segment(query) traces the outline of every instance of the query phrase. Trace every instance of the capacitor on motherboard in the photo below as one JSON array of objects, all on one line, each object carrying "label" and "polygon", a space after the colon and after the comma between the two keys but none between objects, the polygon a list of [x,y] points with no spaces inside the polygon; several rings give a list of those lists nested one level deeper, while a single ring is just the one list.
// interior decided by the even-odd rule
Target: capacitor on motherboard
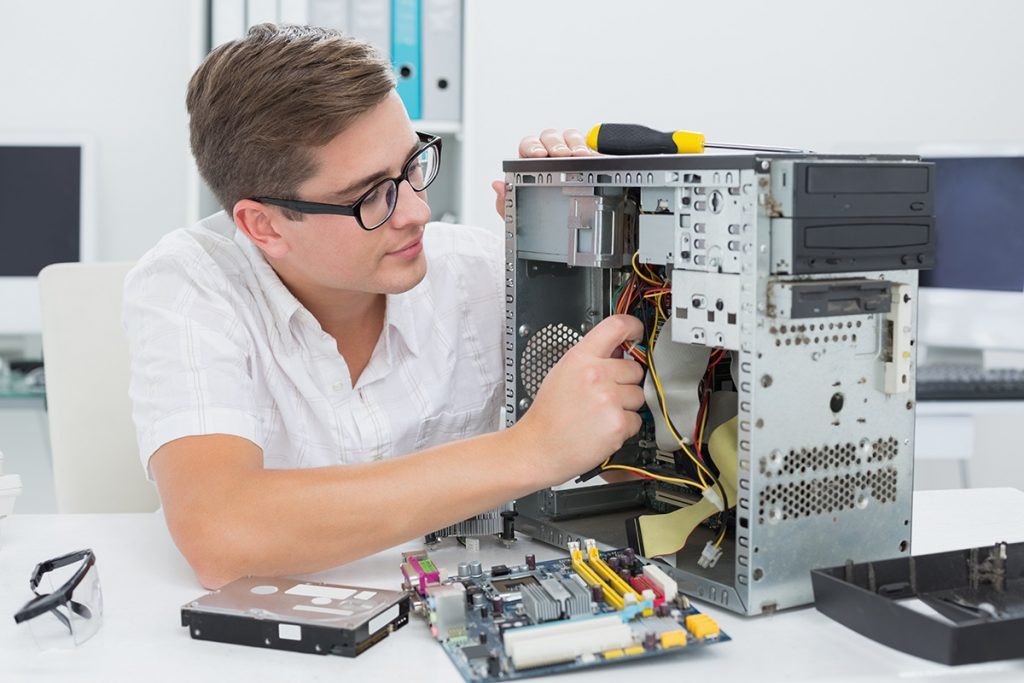
[{"label": "capacitor on motherboard", "polygon": [[624,552],[626,560],[626,563],[631,567],[635,561],[636,554],[634,549],[627,547]]},{"label": "capacitor on motherboard", "polygon": [[497,656],[498,655],[492,654],[488,656],[487,664],[488,670],[488,675],[492,677],[497,677],[500,673],[501,669],[500,666],[500,662]]},{"label": "capacitor on motherboard", "polygon": [[645,650],[655,650],[657,643],[657,634],[653,632],[649,632],[645,634],[643,642],[643,646]]},{"label": "capacitor on motherboard", "polygon": [[632,574],[629,568],[623,568],[619,570],[619,575],[624,581],[628,583],[632,577]]},{"label": "capacitor on motherboard", "polygon": [[503,610],[503,600],[499,597],[493,597],[491,603],[492,609],[495,615],[501,614]]},{"label": "capacitor on motherboard", "polygon": [[604,590],[602,585],[593,585],[592,588],[592,598],[595,603],[600,603],[604,602]]},{"label": "capacitor on motherboard", "polygon": [[536,570],[536,559],[534,554],[527,554],[525,557],[525,561],[527,566],[529,570]]},{"label": "capacitor on motherboard", "polygon": [[668,603],[664,603],[655,608],[655,612],[656,616],[661,617],[666,617],[670,616],[671,612],[671,607]]},{"label": "capacitor on motherboard", "polygon": [[470,576],[469,568],[469,564],[466,562],[459,562],[457,571],[460,578],[466,578]]},{"label": "capacitor on motherboard", "polygon": [[485,604],[485,595],[481,592],[477,592],[472,594],[472,603],[474,607],[479,607]]},{"label": "capacitor on motherboard", "polygon": [[478,560],[474,560],[469,563],[468,570],[469,568],[469,575],[472,577],[478,577],[482,576],[482,563]]},{"label": "capacitor on motherboard", "polygon": [[620,561],[618,556],[611,556],[607,561],[608,566],[614,571],[618,572],[620,565]]}]

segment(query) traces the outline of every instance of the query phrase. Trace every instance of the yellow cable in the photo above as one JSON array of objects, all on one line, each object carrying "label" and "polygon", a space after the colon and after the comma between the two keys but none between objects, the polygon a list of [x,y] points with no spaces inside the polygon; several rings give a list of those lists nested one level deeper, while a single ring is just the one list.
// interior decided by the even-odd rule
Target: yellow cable
[{"label": "yellow cable", "polygon": [[661,402],[663,415],[670,432],[676,440],[683,452],[693,461],[697,468],[697,474],[700,481],[700,488],[707,488],[708,484],[703,476],[706,472],[710,477],[710,473],[704,465],[699,461],[685,444],[680,436],[672,426],[669,420],[665,403],[664,393],[656,372],[652,369],[651,374],[655,384],[656,390]]},{"label": "yellow cable", "polygon": [[[714,481],[714,476],[694,455],[684,444],[681,437],[672,426],[667,413],[667,405],[662,387],[653,363],[653,355],[659,320],[662,316],[662,299],[664,292],[652,297],[656,301],[655,312],[655,320],[648,343],[648,352],[650,360],[648,366],[658,394],[666,424],[683,451],[694,463],[697,467],[698,478],[701,482],[699,486],[702,490],[710,487],[704,479],[704,472]],[[724,523],[713,547],[720,547],[724,540],[727,528]],[[698,439],[702,439],[704,426],[707,418],[707,406],[703,415]],[[625,468],[625,466],[613,466],[617,468]]]},{"label": "yellow cable", "polygon": [[635,251],[631,260],[633,269],[640,278],[640,279],[649,284],[660,287],[665,286],[664,281],[659,282],[642,273],[638,265],[638,260],[639,252]]},{"label": "yellow cable", "polygon": [[709,485],[705,479],[704,474],[714,479],[710,471],[701,463],[684,443],[681,437],[673,427],[667,412],[667,404],[663,389],[653,363],[653,351],[659,320],[661,316],[661,301],[659,295],[655,312],[655,320],[649,340],[648,347],[649,368],[660,402],[667,427],[684,452],[696,465],[698,477],[701,483],[700,488],[707,488]]},{"label": "yellow cable", "polygon": [[625,465],[609,464],[603,464],[601,470],[623,470],[647,476],[662,481],[698,488],[707,488],[691,480],[666,476],[653,473],[643,469]]},{"label": "yellow cable", "polygon": [[[644,475],[659,480],[704,489],[710,487],[705,478],[705,474],[713,480],[714,478],[710,471],[692,452],[685,444],[682,438],[674,428],[668,415],[664,391],[652,362],[656,335],[659,321],[662,317],[662,302],[666,292],[642,294],[643,298],[655,300],[655,319],[648,342],[647,356],[649,360],[647,364],[657,391],[666,425],[684,453],[696,465],[699,483],[691,480],[658,475],[639,468],[622,465],[608,465],[609,457],[601,466],[600,470],[622,470]],[[631,261],[633,269],[637,276],[646,283],[659,287],[669,287],[670,283],[652,279],[642,273],[638,265],[639,251],[633,253]],[[627,296],[627,291],[623,291],[620,301]],[[703,422],[700,433],[702,438]],[[706,422],[706,410],[703,421]]]},{"label": "yellow cable", "polygon": [[[692,460],[697,467],[698,477],[702,483],[703,488],[710,486],[704,478],[705,474],[714,481],[714,477],[710,471],[685,445],[679,435],[672,426],[667,415],[667,404],[661,384],[656,372],[652,370],[652,379],[654,379],[657,392],[660,398],[664,416],[668,427],[686,455]],[[657,321],[660,314],[660,300],[658,301],[659,307],[656,313],[655,325],[657,325]],[[706,420],[706,409],[703,418]],[[653,333],[651,339],[651,344],[653,344]]]}]

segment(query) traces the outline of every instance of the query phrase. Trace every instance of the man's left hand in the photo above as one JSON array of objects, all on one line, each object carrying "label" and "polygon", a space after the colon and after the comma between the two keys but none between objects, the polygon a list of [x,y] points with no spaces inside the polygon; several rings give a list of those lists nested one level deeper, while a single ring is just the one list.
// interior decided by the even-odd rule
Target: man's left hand
[{"label": "man's left hand", "polygon": [[[528,136],[523,138],[519,145],[518,153],[521,158],[564,157],[575,156],[589,156],[598,154],[587,146],[584,134],[577,129],[567,129],[561,132],[553,128],[544,129],[538,136]],[[505,186],[504,181],[496,180],[491,184],[496,194],[496,211],[500,217],[504,218]]]}]

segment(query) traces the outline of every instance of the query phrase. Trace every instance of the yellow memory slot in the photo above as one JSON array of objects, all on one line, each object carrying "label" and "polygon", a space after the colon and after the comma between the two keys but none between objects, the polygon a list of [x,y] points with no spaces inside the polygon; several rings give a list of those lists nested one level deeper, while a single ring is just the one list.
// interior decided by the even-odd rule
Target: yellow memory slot
[{"label": "yellow memory slot", "polygon": [[605,601],[617,610],[622,610],[625,605],[624,601],[621,596],[617,593],[579,558],[574,556],[572,562],[572,566],[574,570],[588,585],[592,586],[601,585]]},{"label": "yellow memory slot", "polygon": [[630,585],[613,571],[600,556],[597,548],[591,548],[589,552],[590,565],[598,575],[606,579],[615,589],[622,596],[631,593],[636,597],[638,602],[642,601],[642,596]]}]

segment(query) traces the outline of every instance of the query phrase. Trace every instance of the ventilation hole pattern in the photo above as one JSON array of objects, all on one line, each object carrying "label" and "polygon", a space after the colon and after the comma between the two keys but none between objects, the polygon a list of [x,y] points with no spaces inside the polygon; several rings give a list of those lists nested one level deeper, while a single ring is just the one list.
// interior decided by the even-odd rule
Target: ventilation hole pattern
[{"label": "ventilation hole pattern", "polygon": [[855,345],[858,338],[858,331],[862,326],[862,321],[847,321],[834,323],[820,323],[773,326],[769,328],[769,333],[775,337],[774,345],[777,347],[788,346],[838,344]]},{"label": "ventilation hole pattern", "polygon": [[899,454],[899,443],[895,437],[890,437],[884,440],[881,438],[872,443],[872,453],[868,460],[870,462],[883,462],[888,460],[892,460]]},{"label": "ventilation hole pattern", "polygon": [[580,333],[570,327],[560,323],[546,326],[533,335],[527,343],[520,360],[519,378],[530,399],[534,399],[541,384],[546,375],[565,353],[581,339]]},{"label": "ventilation hole pattern", "polygon": [[877,470],[846,474],[774,485],[767,487],[761,492],[759,500],[758,523],[786,521],[866,507],[871,498],[880,503],[894,503],[897,495],[897,470],[892,466]]},{"label": "ventilation hole pattern", "polygon": [[[807,448],[791,449],[783,457],[781,463],[775,468],[769,458],[762,458],[759,471],[767,477],[775,475],[789,475],[862,465],[864,460],[858,455],[858,445],[847,441],[847,443],[818,446]],[[880,438],[870,443],[870,453],[866,454],[868,462],[881,462],[893,460],[899,454],[899,444],[896,438],[889,437],[886,439]]]}]

